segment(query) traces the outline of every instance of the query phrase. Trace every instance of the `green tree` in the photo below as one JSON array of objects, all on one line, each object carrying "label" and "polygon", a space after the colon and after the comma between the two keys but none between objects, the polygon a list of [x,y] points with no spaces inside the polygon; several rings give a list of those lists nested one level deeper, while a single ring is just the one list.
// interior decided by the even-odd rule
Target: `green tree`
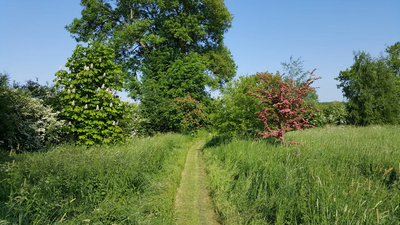
[{"label": "green tree", "polygon": [[387,47],[385,51],[388,53],[388,62],[389,66],[392,70],[395,76],[395,80],[396,84],[397,92],[400,98],[400,42],[396,42],[394,45]]},{"label": "green tree", "polygon": [[[281,65],[283,66],[283,70],[286,74],[282,77],[285,82],[287,82],[291,83],[291,85],[299,87],[303,86],[305,81],[307,80],[309,73],[309,72],[304,70],[304,65],[303,67],[304,59],[303,61],[301,56],[297,59],[295,61],[291,55],[289,61],[290,62],[282,62]],[[316,90],[313,90],[306,98],[306,102],[318,101],[318,96]],[[292,83],[287,80],[291,79],[295,81]]]},{"label": "green tree", "polygon": [[[82,18],[73,20],[66,28],[78,42],[86,42],[91,39],[103,41],[110,40],[114,45],[116,53],[116,60],[121,63],[129,81],[128,87],[131,92],[131,96],[136,97],[138,92],[138,74],[143,74],[144,79],[158,79],[162,82],[164,76],[159,73],[166,73],[170,67],[177,67],[175,60],[190,61],[201,64],[206,68],[202,72],[207,85],[214,88],[221,87],[234,76],[236,67],[229,51],[223,43],[223,35],[231,25],[232,17],[222,0],[157,0],[135,0],[115,1],[114,5],[102,0],[82,0],[81,4],[84,8],[82,12]],[[199,74],[186,74],[184,78],[189,79]],[[196,83],[199,87],[203,87],[205,83]],[[176,78],[167,75],[168,80]]]},{"label": "green tree", "polygon": [[122,72],[120,66],[113,63],[114,57],[114,49],[98,42],[89,42],[87,47],[78,45],[74,51],[72,57],[67,60],[66,67],[70,68],[70,72],[61,68],[55,75],[58,77],[55,79],[57,87],[61,86],[62,90],[59,94],[60,101],[62,106],[62,118],[68,121],[68,131],[72,133],[77,141],[77,144],[92,145],[96,144],[122,142],[124,137],[122,130],[118,124],[120,120],[128,117],[125,112],[127,111],[128,104],[120,101],[121,97],[116,95],[117,91],[122,91],[122,81],[120,77]]},{"label": "green tree", "polygon": [[149,0],[136,0],[114,1],[114,4],[101,0],[82,0],[82,18],[76,19],[66,28],[78,42],[92,39],[102,41],[108,40],[113,44],[116,54],[116,62],[121,64],[125,76],[124,78],[131,97],[140,99],[143,115],[148,118],[153,130],[158,131],[175,130],[169,123],[167,105],[174,98],[188,94],[203,102],[208,102],[209,96],[205,88],[217,89],[222,87],[235,76],[236,66],[229,51],[223,42],[223,35],[231,25],[232,17],[222,0]]},{"label": "green tree", "polygon": [[341,83],[336,87],[342,88],[343,95],[348,99],[347,107],[349,123],[359,125],[379,124],[383,123],[392,124],[398,123],[399,107],[399,99],[396,93],[395,78],[393,75],[392,71],[387,65],[385,59],[381,58],[372,58],[370,54],[363,52],[354,53],[354,63],[351,68],[344,71],[340,71],[339,76],[334,79]]}]

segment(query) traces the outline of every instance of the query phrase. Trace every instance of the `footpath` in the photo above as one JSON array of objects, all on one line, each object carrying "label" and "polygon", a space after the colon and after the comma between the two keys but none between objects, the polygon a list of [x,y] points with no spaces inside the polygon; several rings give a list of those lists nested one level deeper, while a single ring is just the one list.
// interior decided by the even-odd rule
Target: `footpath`
[{"label": "footpath", "polygon": [[206,141],[197,141],[196,144],[191,147],[187,155],[185,167],[182,173],[181,182],[175,198],[175,222],[179,225],[195,225],[199,224],[210,225],[219,224],[216,220],[216,218],[212,204],[205,183],[205,165],[202,159],[201,149],[204,145]]}]

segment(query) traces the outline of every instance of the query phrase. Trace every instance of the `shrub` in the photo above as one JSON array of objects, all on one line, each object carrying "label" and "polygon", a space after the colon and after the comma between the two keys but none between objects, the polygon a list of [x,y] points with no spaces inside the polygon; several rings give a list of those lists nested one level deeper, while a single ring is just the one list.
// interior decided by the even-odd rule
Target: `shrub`
[{"label": "shrub", "polygon": [[34,151],[50,145],[59,143],[65,140],[65,134],[61,129],[65,122],[57,119],[58,113],[57,111],[54,112],[51,106],[45,106],[42,104],[42,100],[30,97],[28,93],[17,89],[4,89],[0,94],[0,98],[3,106],[0,112],[0,140],[2,140],[1,146],[5,148],[11,148],[18,149],[21,151]]}]

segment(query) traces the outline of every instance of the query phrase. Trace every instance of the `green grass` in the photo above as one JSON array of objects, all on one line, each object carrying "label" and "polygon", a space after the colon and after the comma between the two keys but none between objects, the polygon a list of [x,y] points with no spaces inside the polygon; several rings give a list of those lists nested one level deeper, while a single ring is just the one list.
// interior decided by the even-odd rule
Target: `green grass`
[{"label": "green grass", "polygon": [[266,140],[259,141],[217,138],[208,141],[204,150],[204,159],[206,163],[212,200],[218,214],[223,224],[377,224],[379,219],[379,224],[400,224],[400,126],[371,126],[358,128],[352,127],[333,127],[310,129],[303,132],[291,132],[284,136],[287,141],[300,141],[303,146],[282,146]]},{"label": "green grass", "polygon": [[[62,224],[172,224],[174,219],[174,197],[180,182],[181,172],[184,166],[187,153],[190,146],[194,143],[192,138],[176,134],[165,134],[153,138],[135,139],[127,145],[111,147],[91,148],[87,149],[70,146],[61,146],[44,153],[31,153],[14,155],[10,158],[4,158],[0,167],[0,224],[58,224],[63,217]],[[15,160],[15,166],[7,164]],[[1,153],[4,157],[9,154]]]}]

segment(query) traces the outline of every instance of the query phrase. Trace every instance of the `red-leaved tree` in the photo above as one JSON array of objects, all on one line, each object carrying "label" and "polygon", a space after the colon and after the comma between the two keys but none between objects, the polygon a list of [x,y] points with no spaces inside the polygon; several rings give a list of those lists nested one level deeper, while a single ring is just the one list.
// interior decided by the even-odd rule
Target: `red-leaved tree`
[{"label": "red-leaved tree", "polygon": [[[306,104],[304,99],[316,88],[310,86],[314,81],[320,79],[321,77],[314,78],[314,70],[310,74],[310,78],[302,83],[303,84],[299,87],[292,85],[295,81],[291,79],[287,82],[282,81],[281,77],[277,77],[267,72],[263,73],[257,73],[260,82],[263,83],[263,88],[256,88],[252,86],[248,86],[253,89],[247,93],[261,100],[260,105],[264,105],[263,110],[255,113],[255,114],[259,114],[259,120],[263,121],[266,129],[263,133],[259,132],[258,134],[267,137],[274,137],[282,141],[283,144],[301,144],[298,142],[289,142],[285,143],[283,135],[288,131],[297,130],[301,130],[305,127],[315,127],[308,124],[311,117],[319,109],[314,109],[310,104]],[[275,127],[271,127],[268,123],[272,121],[274,122]]]}]

